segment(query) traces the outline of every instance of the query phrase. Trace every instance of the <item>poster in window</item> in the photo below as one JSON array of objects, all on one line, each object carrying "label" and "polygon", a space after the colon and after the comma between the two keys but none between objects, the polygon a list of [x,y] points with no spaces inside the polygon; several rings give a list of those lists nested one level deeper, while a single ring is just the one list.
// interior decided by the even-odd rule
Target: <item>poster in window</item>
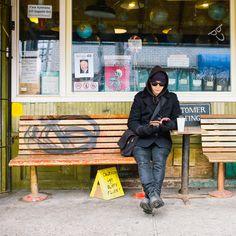
[{"label": "poster in window", "polygon": [[130,91],[130,57],[128,56],[116,55],[118,56],[113,55],[115,56],[105,56],[105,91]]},{"label": "poster in window", "polygon": [[19,89],[19,93],[22,94],[40,94],[40,76],[41,62],[39,57],[38,56],[38,51],[23,51],[20,60],[20,70]]},{"label": "poster in window", "polygon": [[75,53],[74,56],[74,62],[75,78],[90,78],[94,77],[94,75],[93,54],[91,53]]},{"label": "poster in window", "polygon": [[41,94],[48,95],[54,95],[59,94],[59,72],[43,72],[41,78]]}]

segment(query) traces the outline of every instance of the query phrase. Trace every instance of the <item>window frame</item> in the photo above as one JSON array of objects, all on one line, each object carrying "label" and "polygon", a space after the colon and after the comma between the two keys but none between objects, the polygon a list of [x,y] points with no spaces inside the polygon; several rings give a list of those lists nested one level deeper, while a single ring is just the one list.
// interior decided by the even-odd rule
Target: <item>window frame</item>
[{"label": "window frame", "polygon": [[[72,92],[71,88],[72,80],[71,76],[72,74],[72,69],[71,65],[72,61],[72,36],[71,31],[72,27],[72,16],[71,12],[72,8],[72,0],[59,0],[60,8],[60,31],[59,35],[60,43],[60,88],[60,95],[18,95],[19,83],[19,9],[19,1],[15,0],[12,0],[12,17],[16,24],[15,31],[13,32],[12,45],[13,56],[12,61],[12,101],[15,102],[109,102],[129,102],[133,101],[134,95],[138,92]],[[175,92],[181,102],[223,102],[236,101],[236,42],[236,30],[236,3],[234,0],[230,0],[230,46],[231,68],[230,72],[231,86],[231,91],[227,92],[223,92],[209,91],[210,92],[202,91],[197,92],[195,91]],[[70,15],[71,17],[65,17]]]}]

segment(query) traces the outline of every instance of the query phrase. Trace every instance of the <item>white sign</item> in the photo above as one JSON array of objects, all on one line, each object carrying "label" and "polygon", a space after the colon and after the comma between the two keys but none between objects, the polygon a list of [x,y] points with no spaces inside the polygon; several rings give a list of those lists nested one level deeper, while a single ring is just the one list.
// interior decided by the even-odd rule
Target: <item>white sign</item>
[{"label": "white sign", "polygon": [[75,78],[90,78],[94,77],[94,65],[93,61],[94,61],[93,57],[93,53],[75,53],[74,56],[74,62]]},{"label": "white sign", "polygon": [[130,65],[131,61],[131,56],[127,55],[104,55],[104,61],[106,66],[121,66]]},{"label": "white sign", "polygon": [[46,18],[51,19],[52,17],[52,6],[50,5],[28,5],[28,10],[27,17],[30,18]]},{"label": "white sign", "polygon": [[20,68],[20,82],[23,83],[36,83],[36,85],[39,81],[40,69],[40,59],[38,58],[23,58],[21,59]]},{"label": "white sign", "polygon": [[184,68],[189,67],[189,57],[187,55],[183,54],[178,54],[176,55],[170,55],[167,59],[167,66],[170,67],[179,67],[177,68],[181,67]]},{"label": "white sign", "polygon": [[41,87],[41,93],[44,94],[50,94],[50,95],[54,94],[58,94],[59,92],[59,77],[55,71],[55,75],[49,73],[44,76],[42,76]]},{"label": "white sign", "polygon": [[137,51],[142,49],[142,40],[140,39],[129,39],[128,42],[129,48],[132,50],[137,50]]}]

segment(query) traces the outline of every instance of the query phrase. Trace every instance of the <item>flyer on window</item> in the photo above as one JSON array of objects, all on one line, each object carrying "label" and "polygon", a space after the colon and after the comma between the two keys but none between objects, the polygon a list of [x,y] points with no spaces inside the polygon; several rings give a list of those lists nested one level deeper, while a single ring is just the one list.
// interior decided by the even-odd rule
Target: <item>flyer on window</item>
[{"label": "flyer on window", "polygon": [[40,60],[38,51],[22,51],[22,53],[20,59],[20,70],[19,89],[19,93],[22,94],[39,94],[40,92],[40,78],[41,62]]},{"label": "flyer on window", "polygon": [[130,91],[130,56],[122,55],[113,55],[109,56],[105,56],[104,58],[105,64],[105,91]]},{"label": "flyer on window", "polygon": [[45,94],[52,95],[59,94],[59,72],[43,72],[41,76],[41,94]]},{"label": "flyer on window", "polygon": [[94,63],[93,53],[75,53],[74,56],[74,64],[75,78],[90,78],[94,77],[94,66],[93,61]]}]

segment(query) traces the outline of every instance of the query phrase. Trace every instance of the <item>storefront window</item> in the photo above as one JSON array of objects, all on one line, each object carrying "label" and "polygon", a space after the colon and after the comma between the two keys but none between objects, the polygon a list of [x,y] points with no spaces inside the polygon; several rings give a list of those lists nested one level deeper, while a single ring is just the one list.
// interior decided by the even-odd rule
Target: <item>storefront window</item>
[{"label": "storefront window", "polygon": [[58,95],[60,90],[59,75],[60,75],[59,64],[59,22],[59,0],[21,0],[19,7],[20,18],[19,27],[19,76],[18,93],[23,95]]},{"label": "storefront window", "polygon": [[229,0],[221,1],[159,1],[155,0],[141,1],[134,1],[90,0],[86,1],[80,0],[72,0],[72,70],[71,91],[75,93],[86,92],[120,92],[139,91],[144,88],[150,69],[157,64],[164,67],[169,75],[169,90],[174,91],[188,92],[231,91],[230,68],[230,41]]}]

